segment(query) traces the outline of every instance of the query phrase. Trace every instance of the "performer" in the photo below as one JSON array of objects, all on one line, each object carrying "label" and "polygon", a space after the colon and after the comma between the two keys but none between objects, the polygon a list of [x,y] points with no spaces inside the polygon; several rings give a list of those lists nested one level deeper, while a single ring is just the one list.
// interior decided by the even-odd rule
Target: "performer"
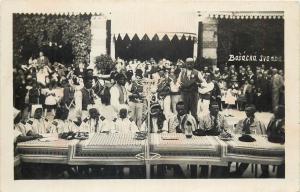
[{"label": "performer", "polygon": [[[22,142],[24,142],[36,139],[41,137],[40,135],[36,134],[28,136],[21,131],[20,130],[21,118],[22,120],[21,112],[18,110],[14,108],[13,114],[14,116],[14,133],[13,131],[14,137],[14,156],[16,159],[17,155],[17,151],[16,149],[17,143]],[[19,164],[14,166],[14,173],[15,179],[23,178],[22,177],[22,168]]]},{"label": "performer", "polygon": [[157,94],[159,101],[162,107],[163,111],[167,118],[171,115],[171,105],[170,88],[170,84],[171,80],[168,75],[169,75],[167,71],[163,68],[160,68],[159,73],[160,77],[158,81]]},{"label": "performer", "polygon": [[80,131],[82,132],[97,133],[102,132],[102,121],[100,117],[100,113],[98,111],[95,107],[90,107],[88,111],[89,111],[89,116],[84,119],[83,122],[84,123]]},{"label": "performer", "polygon": [[74,131],[73,129],[72,131],[71,121],[66,119],[68,119],[69,110],[67,108],[63,107],[58,107],[54,119],[50,125],[49,128],[49,132],[52,133],[61,133],[65,132]]},{"label": "performer", "polygon": [[85,78],[84,81],[84,86],[77,95],[76,93],[75,96],[78,98],[75,98],[76,108],[78,105],[78,110],[82,111],[83,118],[84,117],[86,117],[88,112],[87,110],[87,106],[93,104],[95,104],[95,100],[97,97],[92,88],[93,84],[93,79],[91,78]]},{"label": "performer", "polygon": [[274,112],[276,107],[277,106],[279,105],[280,95],[280,94],[284,87],[284,83],[283,78],[279,73],[278,75],[278,71],[277,69],[273,69],[273,76],[271,81],[272,87],[272,108]]},{"label": "performer", "polygon": [[[254,105],[248,105],[247,107],[246,105],[245,112],[247,117],[246,118],[241,120],[237,123],[236,128],[234,132],[237,134],[249,134],[266,135],[266,130],[265,126],[262,122],[257,119],[256,120],[255,114],[256,110]],[[241,177],[249,165],[250,164],[245,163],[241,163],[238,167],[237,171],[230,174],[234,177]],[[264,177],[268,174],[265,166],[261,166],[262,170],[262,177]]]},{"label": "performer", "polygon": [[176,68],[176,70],[174,65],[172,65],[170,71],[170,80],[171,78],[170,84],[170,88],[171,104],[171,108],[173,113],[176,114],[177,112],[176,108],[176,104],[180,101],[182,101],[181,93],[180,92],[180,77],[179,79],[180,70],[179,68]]},{"label": "performer", "polygon": [[[211,102],[209,106],[209,114],[206,115],[202,117],[199,121],[199,126],[197,132],[198,135],[202,135],[215,136],[219,135],[224,132],[228,132],[229,131],[229,127],[227,121],[224,116],[219,113],[219,106],[217,102]],[[217,166],[212,166],[211,176],[217,178],[221,177],[224,173],[225,170],[221,167]],[[207,177],[208,175],[208,166],[201,166],[201,177]]]},{"label": "performer", "polygon": [[212,94],[213,89],[214,91],[215,86],[214,81],[213,83],[211,75],[209,72],[208,74],[204,74],[205,76],[206,81],[206,85],[198,88],[198,92],[200,93],[200,97],[201,97],[197,104],[198,105],[197,109],[198,107],[197,115],[198,119],[200,119],[202,115],[207,114],[209,111],[209,105]]},{"label": "performer", "polygon": [[[271,142],[278,143],[282,143],[282,145],[285,141],[285,110],[283,105],[278,105],[275,109],[274,114],[269,123],[267,129],[268,140]],[[282,178],[286,177],[285,176],[285,164],[281,164],[283,165],[279,165],[277,169],[277,177]],[[264,178],[269,176],[268,167],[268,165],[265,165],[265,174],[260,177],[264,177]]]},{"label": "performer", "polygon": [[[176,105],[176,108],[177,114],[174,114],[173,117],[170,118],[168,122],[169,129],[169,133],[185,133],[185,131],[187,124],[191,125],[192,126],[191,130],[194,132],[197,128],[197,123],[195,119],[192,115],[188,114],[187,113],[183,101],[179,101]],[[167,165],[168,167],[172,167],[174,170],[174,176],[183,177],[184,177],[184,174],[180,166],[181,165]],[[191,167],[191,176],[192,178],[196,178],[197,176],[197,166],[195,165],[190,165]]]},{"label": "performer", "polygon": [[168,132],[168,123],[161,107],[158,103],[154,103],[151,105],[150,114],[150,127],[149,127],[148,126],[148,119],[145,120],[142,125],[141,130],[142,131],[146,131],[147,129],[150,128],[150,133],[155,133]]},{"label": "performer", "polygon": [[180,89],[182,96],[182,98],[186,108],[187,113],[191,112],[192,115],[196,118],[197,118],[197,105],[199,97],[198,94],[198,85],[202,83],[206,83],[200,72],[194,69],[194,62],[193,58],[187,58],[186,61],[186,69],[181,71],[180,77],[181,81],[180,79],[181,84]]},{"label": "performer", "polygon": [[143,86],[142,82],[143,74],[141,69],[137,69],[135,73],[136,78],[133,80],[130,92],[129,99],[129,105],[131,114],[130,115],[131,117],[138,127],[140,127],[142,124],[143,106],[144,106],[143,97]]},{"label": "performer", "polygon": [[27,135],[42,134],[48,133],[49,131],[48,129],[47,131],[48,125],[48,119],[43,117],[43,109],[41,105],[33,105],[32,108],[32,112],[33,118],[30,118],[27,122],[27,123],[29,126],[29,130],[27,133]]},{"label": "performer", "polygon": [[126,105],[122,105],[120,108],[119,113],[119,117],[116,119],[115,124],[115,129],[111,131],[113,132],[120,133],[135,133],[139,131],[139,130],[134,121],[128,117],[128,110]]},{"label": "performer", "polygon": [[115,85],[111,87],[110,91],[111,99],[111,104],[114,108],[116,112],[118,112],[121,104],[127,104],[128,100],[128,94],[125,88],[125,86],[126,78],[124,74],[120,73],[116,75],[116,81],[117,81]]}]

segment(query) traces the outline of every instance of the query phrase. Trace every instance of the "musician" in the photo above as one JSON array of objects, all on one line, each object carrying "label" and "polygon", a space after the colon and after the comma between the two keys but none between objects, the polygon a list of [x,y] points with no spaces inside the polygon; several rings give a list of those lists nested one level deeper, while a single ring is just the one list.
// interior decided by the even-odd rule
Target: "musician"
[{"label": "musician", "polygon": [[43,110],[42,105],[33,105],[32,108],[32,112],[33,118],[30,118],[27,122],[28,126],[29,124],[27,135],[42,134],[44,134],[48,132],[47,127],[48,129],[48,119],[43,117]]},{"label": "musician", "polygon": [[[255,114],[256,110],[254,105],[247,105],[245,109],[246,117],[238,122],[234,131],[237,134],[249,134],[266,135],[266,129],[264,124],[255,117]],[[241,177],[246,170],[249,165],[250,164],[245,163],[241,163],[238,167],[237,171],[230,174],[234,177]],[[265,166],[262,166],[262,177],[264,177],[268,174]]]},{"label": "musician", "polygon": [[[83,116],[87,116],[87,110],[88,105],[95,104],[95,100],[97,97],[92,88],[93,84],[93,79],[91,78],[86,77],[84,80],[84,87],[76,94],[77,98],[75,102],[78,107],[79,110],[82,110],[82,114]],[[76,102],[77,100],[77,104]]]},{"label": "musician", "polygon": [[181,84],[180,89],[182,96],[182,98],[186,108],[186,110],[189,114],[190,111],[192,115],[196,118],[197,118],[197,105],[199,97],[198,94],[198,85],[201,83],[206,83],[206,82],[200,72],[194,69],[194,62],[193,58],[187,58],[186,61],[186,69],[182,70],[180,76],[180,80]]},{"label": "musician", "polygon": [[160,77],[158,81],[157,91],[157,95],[162,107],[164,114],[168,117],[170,114],[171,116],[171,105],[170,88],[170,82],[172,81],[169,77],[169,75],[168,70],[167,72],[165,68],[160,68],[159,71],[159,75]]},{"label": "musician", "polygon": [[139,131],[139,130],[134,121],[128,117],[128,110],[126,105],[122,105],[119,111],[119,117],[116,119],[115,124],[115,129],[111,131],[113,132],[122,133],[135,133]]},{"label": "musician", "polygon": [[61,133],[65,132],[74,131],[70,120],[66,120],[68,119],[69,110],[65,107],[58,107],[57,110],[53,120],[49,127],[49,132],[52,133]]},{"label": "musician", "polygon": [[[271,119],[267,127],[267,131],[268,139],[270,142],[278,143],[282,143],[282,145],[285,141],[285,110],[283,105],[277,105],[279,106],[275,107],[274,115]],[[284,164],[280,165],[279,164],[277,171],[277,177],[282,178],[284,178],[284,174],[285,166]],[[268,177],[269,175],[268,169],[268,165],[264,165],[266,166],[265,170],[266,169],[265,175],[260,176],[262,177]]]},{"label": "musician", "polygon": [[210,73],[209,73],[207,74],[206,75],[206,83],[205,87],[203,86],[198,88],[199,94],[200,92],[200,97],[201,97],[198,103],[197,102],[198,108],[198,115],[197,113],[198,119],[202,117],[200,116],[207,114],[209,111],[209,107],[211,96],[211,94],[215,86]]},{"label": "musician", "polygon": [[63,89],[63,96],[61,100],[61,103],[60,104],[68,108],[69,110],[70,108],[75,106],[75,100],[74,96],[75,92],[75,89],[71,86],[70,85],[66,79],[62,80],[61,82]]},{"label": "musician", "polygon": [[83,125],[82,125],[80,130],[81,132],[98,133],[105,131],[109,131],[107,130],[102,130],[102,120],[100,114],[96,108],[94,107],[90,107],[88,111],[89,111],[89,116],[84,119],[83,120]]},{"label": "musician", "polygon": [[116,84],[113,85],[110,90],[111,100],[111,104],[114,108],[117,113],[120,108],[121,103],[122,104],[126,104],[128,101],[128,94],[125,88],[126,78],[124,74],[120,73],[119,72],[116,76]]},{"label": "musician", "polygon": [[[155,133],[168,132],[168,123],[161,107],[158,103],[152,103],[150,109],[150,131],[151,133]],[[141,131],[145,131],[149,128],[148,125],[148,119],[146,119],[143,123],[141,129]]]},{"label": "musician", "polygon": [[177,112],[176,108],[176,104],[180,101],[182,101],[182,99],[180,91],[180,79],[179,75],[181,70],[179,69],[181,68],[175,68],[174,64],[173,66],[172,64],[170,71],[170,77],[171,81],[170,82],[170,90],[171,102],[171,106],[172,112],[176,114]]},{"label": "musician", "polygon": [[[169,129],[169,133],[185,133],[185,128],[186,122],[191,122],[192,126],[193,124],[192,130],[195,131],[197,127],[197,123],[195,119],[192,115],[188,114],[187,113],[183,101],[179,101],[176,105],[176,109],[177,113],[172,116],[169,120],[168,123]],[[168,167],[172,167],[174,170],[174,176],[183,177],[184,177],[184,174],[180,166],[178,165],[167,165]],[[196,178],[197,176],[197,166],[195,165],[191,165],[191,177]]]},{"label": "musician", "polygon": [[[185,121],[188,119],[192,119],[190,120],[197,126],[195,118],[193,116],[189,116],[189,114],[187,114],[183,101],[179,101],[176,105],[176,108],[177,114],[175,114],[169,119],[168,124],[169,129],[168,130],[169,133],[185,133],[184,126],[183,126]],[[195,131],[197,127],[196,128],[195,126],[193,131]]]},{"label": "musician", "polygon": [[[16,149],[17,143],[22,142],[23,142],[36,139],[41,137],[40,135],[36,134],[28,136],[26,134],[25,135],[21,129],[20,131],[20,124],[22,124],[21,120],[22,120],[21,112],[18,110],[14,108],[13,114],[14,116],[14,133],[13,131],[14,137],[14,156],[15,158],[19,156],[17,156],[17,151]],[[19,165],[14,165],[14,173],[15,179],[22,178],[21,169],[22,168],[19,163]]]},{"label": "musician", "polygon": [[24,134],[23,130],[21,130],[19,124],[23,122],[21,122],[22,120],[21,111],[14,108],[13,114],[14,116],[14,141],[15,147],[18,142],[23,142],[35,139],[40,137],[40,135],[36,134],[28,135]]},{"label": "musician", "polygon": [[135,74],[135,80],[133,80],[130,92],[129,93],[129,108],[131,113],[130,115],[131,117],[138,127],[140,127],[142,124],[143,106],[144,106],[143,101],[143,85],[142,83],[143,73],[141,69],[136,69]]},{"label": "musician", "polygon": [[[219,135],[223,132],[228,132],[229,128],[227,121],[224,116],[219,113],[219,106],[217,102],[211,102],[209,106],[209,113],[201,118],[200,120],[199,118],[199,124],[198,129],[195,134],[202,135],[215,136]],[[222,176],[224,171],[221,167],[216,166],[212,166],[211,176],[213,177],[217,177],[217,178]],[[208,166],[201,166],[201,177],[207,177],[208,175]]]}]

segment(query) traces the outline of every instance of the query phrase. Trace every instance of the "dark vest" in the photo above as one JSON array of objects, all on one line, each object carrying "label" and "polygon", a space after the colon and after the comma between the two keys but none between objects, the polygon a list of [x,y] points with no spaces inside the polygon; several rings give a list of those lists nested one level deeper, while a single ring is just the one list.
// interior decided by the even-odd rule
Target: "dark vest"
[{"label": "dark vest", "polygon": [[82,110],[87,110],[87,106],[90,104],[93,104],[94,102],[94,100],[92,96],[93,92],[93,90],[92,89],[88,90],[84,88],[81,89],[82,95]]}]

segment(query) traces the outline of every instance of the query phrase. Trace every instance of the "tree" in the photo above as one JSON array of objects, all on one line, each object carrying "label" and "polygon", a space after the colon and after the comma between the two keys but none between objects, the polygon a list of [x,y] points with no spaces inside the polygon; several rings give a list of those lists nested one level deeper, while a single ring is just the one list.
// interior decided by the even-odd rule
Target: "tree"
[{"label": "tree", "polygon": [[115,67],[115,64],[110,56],[102,54],[101,55],[96,57],[95,60],[96,68],[100,71],[101,71],[102,74],[110,74],[111,70]]},{"label": "tree", "polygon": [[36,14],[13,14],[13,53],[14,63],[19,63],[26,62],[30,56],[37,56],[38,52],[41,50],[51,42],[55,42],[63,46],[68,45],[72,45],[72,53],[74,57],[74,62],[77,63],[82,62],[89,63],[89,56],[91,48],[91,15],[58,15]]}]

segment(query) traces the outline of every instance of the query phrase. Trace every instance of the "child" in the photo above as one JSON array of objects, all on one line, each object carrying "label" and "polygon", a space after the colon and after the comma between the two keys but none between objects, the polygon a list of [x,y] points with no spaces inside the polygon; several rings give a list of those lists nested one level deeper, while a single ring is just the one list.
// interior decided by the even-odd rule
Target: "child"
[{"label": "child", "polygon": [[55,81],[51,81],[48,85],[48,88],[42,90],[42,94],[45,95],[45,107],[44,116],[46,116],[47,112],[51,111],[51,112],[53,116],[55,115],[55,111],[57,106],[58,99],[56,91],[54,88],[56,83]]},{"label": "child", "polygon": [[231,113],[231,109],[230,109],[233,104],[234,106],[237,99],[237,96],[238,92],[237,87],[235,83],[232,83],[231,87],[227,90],[225,97],[225,103],[227,106],[226,110],[225,111],[225,115],[223,116],[229,116],[233,117],[233,115]]}]

